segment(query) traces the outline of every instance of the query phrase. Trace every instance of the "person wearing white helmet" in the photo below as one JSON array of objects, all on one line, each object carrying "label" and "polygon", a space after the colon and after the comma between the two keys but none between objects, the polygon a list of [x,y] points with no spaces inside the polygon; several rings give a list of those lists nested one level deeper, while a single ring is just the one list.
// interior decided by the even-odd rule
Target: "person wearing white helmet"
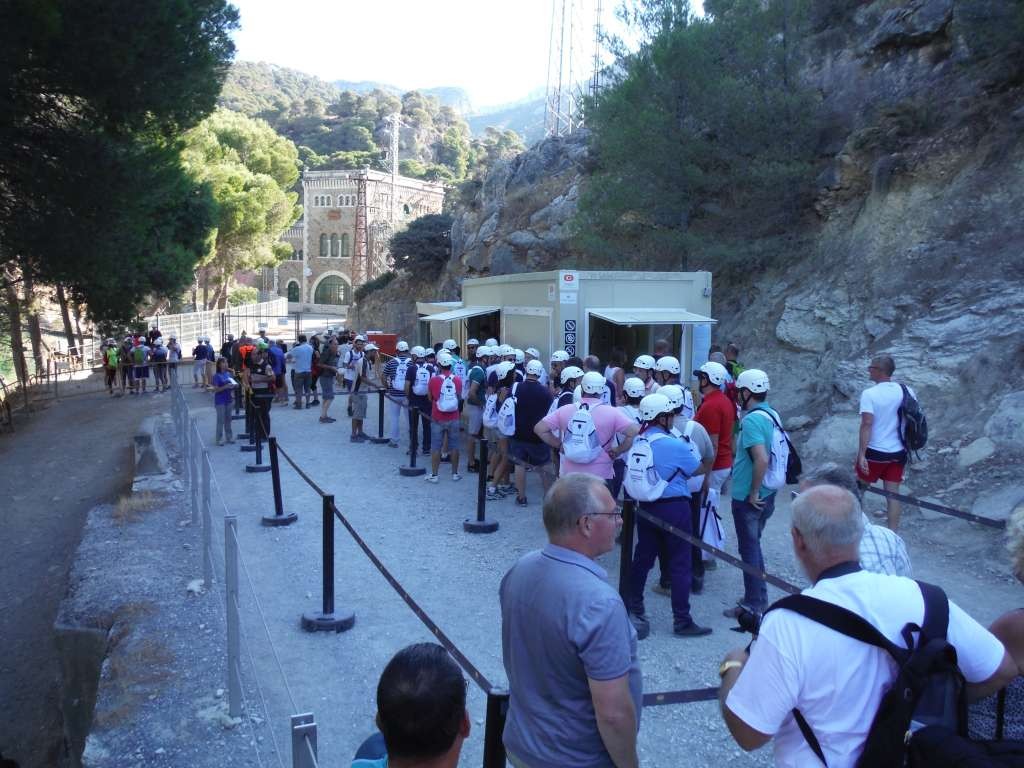
[{"label": "person wearing white helmet", "polygon": [[182,359],[183,354],[182,349],[177,339],[176,333],[169,333],[167,345],[168,357],[168,373],[171,386],[176,386],[178,382],[178,364]]},{"label": "person wearing white helmet", "polygon": [[680,377],[681,367],[677,357],[666,355],[656,359],[653,376],[660,387],[668,385],[679,385],[682,389],[684,400],[682,412],[686,419],[692,419],[695,410],[692,393],[688,387],[683,386]]},{"label": "person wearing white helmet", "polygon": [[516,489],[516,504],[521,507],[527,506],[526,485],[527,467],[536,470],[540,475],[545,495],[554,479],[551,463],[551,450],[537,435],[534,428],[549,412],[553,399],[548,389],[539,382],[540,376],[545,370],[540,360],[534,359],[526,364],[525,379],[515,385],[508,396],[514,398],[515,434],[510,440],[509,454],[514,467],[514,478]]},{"label": "person wearing white helmet", "polygon": [[[532,346],[524,349],[526,364],[533,360],[540,360],[541,355],[537,348]],[[538,380],[545,388],[549,387],[550,378],[549,377],[548,372],[544,367],[542,362],[542,373]]]},{"label": "person wearing white helmet", "polygon": [[157,337],[153,343],[150,355],[154,371],[154,391],[158,393],[168,389],[167,363],[168,356],[167,349],[164,345],[161,337]]},{"label": "person wearing white helmet", "polygon": [[721,493],[732,472],[733,456],[733,433],[736,415],[734,406],[721,388],[729,375],[724,366],[716,362],[708,361],[693,372],[701,395],[701,401],[694,418],[705,428],[715,449],[716,456],[710,475],[710,488]]},{"label": "person wearing white helmet", "polygon": [[[353,386],[365,358],[365,347],[367,340],[365,335],[360,334],[355,336],[351,345],[346,349],[340,349],[341,371],[342,369],[345,391],[353,392]],[[353,417],[353,404],[350,397],[347,406],[348,416]]]},{"label": "person wearing white helmet", "polygon": [[560,369],[560,376],[561,388],[556,401],[558,408],[575,402],[574,392],[578,389],[582,392],[580,385],[584,372],[582,369],[576,366],[567,366]]},{"label": "person wearing white helmet", "polygon": [[426,361],[426,349],[419,345],[412,347],[411,354],[413,361],[406,369],[405,392],[409,407],[409,422],[411,450],[416,451],[419,443],[423,455],[429,455],[431,446],[431,434],[429,417],[431,406],[428,395],[429,391],[429,382],[435,372],[434,367]]},{"label": "person wearing white helmet", "polygon": [[[489,477],[490,483],[487,488],[488,498],[494,499],[516,492],[515,485],[510,481],[509,438],[501,433],[496,427],[489,427],[485,432],[489,445],[493,450],[489,457]],[[487,382],[488,397],[494,396],[496,405],[499,409],[517,381],[514,361],[503,360],[494,366]]]},{"label": "person wearing white helmet", "polygon": [[442,350],[436,355],[437,369],[428,384],[428,398],[431,404],[431,472],[423,478],[428,482],[439,483],[438,472],[443,451],[449,455],[452,469],[451,480],[456,481],[462,480],[459,471],[460,458],[459,407],[462,382],[453,372],[453,357],[446,351]]},{"label": "person wearing white helmet", "polygon": [[[765,567],[761,545],[761,533],[774,511],[776,491],[764,485],[763,480],[769,467],[772,445],[776,424],[782,429],[781,417],[766,402],[770,386],[768,375],[760,369],[746,369],[737,377],[736,384],[738,401],[745,414],[740,421],[734,460],[731,496],[732,513],[736,530],[738,550],[744,562],[762,571]],[[735,607],[725,611],[726,617],[735,618],[745,610],[762,614],[768,606],[766,581],[743,572],[744,595]]]},{"label": "person wearing white helmet", "polygon": [[467,471],[476,473],[480,469],[476,451],[478,441],[483,435],[482,415],[486,391],[486,367],[490,354],[490,348],[483,345],[476,345],[475,350],[476,357],[471,362],[467,375],[467,383],[464,400],[465,404],[464,412],[467,418],[466,432],[467,436]]},{"label": "person wearing white helmet", "polygon": [[525,353],[522,349],[514,348],[513,351],[513,361],[515,365],[516,375],[517,381],[522,382],[525,378],[525,368],[526,358]]},{"label": "person wearing white helmet", "polygon": [[[635,455],[631,454],[628,461],[632,465],[645,451],[659,479],[667,482],[658,499],[638,503],[642,511],[687,533],[692,533],[689,489],[687,478],[699,468],[700,460],[690,444],[672,435],[671,430],[675,411],[668,397],[659,392],[644,397],[637,408],[644,425]],[[648,575],[660,553],[665,552],[671,588],[674,635],[686,638],[704,636],[711,633],[711,629],[699,625],[693,620],[690,609],[691,565],[691,549],[689,544],[640,517],[637,526],[637,541],[630,569],[629,590],[624,601],[639,636],[649,634],[650,626],[644,608],[644,591]]]},{"label": "person wearing white helmet", "polygon": [[467,364],[471,366],[477,360],[477,352],[480,346],[480,342],[475,338],[469,338],[466,343],[466,353],[465,357]]},{"label": "person wearing white helmet", "polygon": [[[645,395],[645,383],[636,377],[630,376],[624,380],[621,400],[623,404],[617,407],[625,416],[639,425],[640,421],[638,407],[641,400]],[[613,473],[614,483],[612,489],[613,497],[617,499],[621,490],[625,467],[625,459],[621,456],[613,461]],[[621,444],[624,435],[616,433],[616,444]]]},{"label": "person wearing white helmet", "polygon": [[549,385],[553,395],[557,397],[561,391],[561,371],[566,366],[569,359],[568,353],[563,350],[557,350],[551,354],[549,369]]},{"label": "person wearing white helmet", "polygon": [[356,364],[355,378],[352,383],[351,393],[349,397],[351,416],[351,442],[364,442],[370,439],[363,429],[363,424],[366,416],[368,403],[367,398],[367,391],[371,389],[380,389],[380,384],[376,371],[377,356],[379,349],[376,344],[367,343],[362,350],[362,356]]},{"label": "person wearing white helmet", "polygon": [[653,375],[656,362],[652,356],[648,355],[640,355],[635,360],[633,364],[633,375],[644,382],[647,394],[651,394],[657,391],[658,385]]},{"label": "person wearing white helmet", "polygon": [[[700,532],[701,509],[710,487],[711,471],[716,455],[716,450],[705,428],[699,422],[685,416],[685,405],[684,390],[679,384],[667,384],[660,388],[658,394],[664,394],[669,400],[674,412],[673,425],[671,431],[674,436],[688,442],[697,452],[701,461],[700,467],[689,476],[688,485],[690,493],[691,521],[691,530]],[[703,589],[704,572],[701,548],[693,546],[691,554],[692,572],[691,591],[699,594]],[[667,595],[669,584],[667,570],[663,567],[659,586]]]},{"label": "person wearing white helmet", "polygon": [[388,446],[396,449],[399,445],[402,410],[407,404],[405,381],[408,368],[412,362],[409,353],[410,347],[407,341],[401,340],[396,343],[396,355],[389,360],[383,367],[382,376],[385,389],[385,399]]},{"label": "person wearing white helmet", "polygon": [[[605,386],[601,396],[602,403],[609,405],[616,406],[619,401],[618,391],[613,381],[609,380],[601,370],[600,359],[595,355],[588,355],[584,360],[584,370],[588,372],[596,372],[602,375],[605,379]],[[578,403],[580,393],[576,392],[576,398]]]},{"label": "person wearing white helmet", "polygon": [[[614,481],[613,460],[628,451],[640,427],[613,406],[600,402],[607,383],[602,374],[592,371],[584,374],[581,380],[581,403],[562,406],[539,422],[535,431],[544,442],[560,451],[560,472],[564,474],[575,472],[585,472],[603,479],[611,491]],[[611,445],[617,432],[623,435],[620,445]]]},{"label": "person wearing white helmet", "polygon": [[195,346],[192,351],[193,363],[193,388],[201,387],[205,387],[207,383],[205,376],[205,370],[207,355],[205,347],[204,337],[199,335]]},{"label": "person wearing white helmet", "polygon": [[494,348],[499,346],[499,342],[494,338],[489,338],[485,341],[485,345],[493,349]]}]

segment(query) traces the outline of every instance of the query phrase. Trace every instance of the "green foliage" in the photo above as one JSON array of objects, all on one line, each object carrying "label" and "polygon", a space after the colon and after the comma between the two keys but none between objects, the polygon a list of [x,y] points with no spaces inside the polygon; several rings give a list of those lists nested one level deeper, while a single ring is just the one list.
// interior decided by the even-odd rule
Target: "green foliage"
[{"label": "green foliage", "polygon": [[406,270],[424,277],[435,277],[441,270],[450,257],[450,232],[453,220],[451,216],[444,214],[430,214],[413,220],[408,228],[395,234],[391,239],[390,250],[396,269]]},{"label": "green foliage", "polygon": [[374,292],[384,288],[397,278],[397,272],[393,271],[388,271],[369,281],[356,288],[354,295],[355,300],[358,304],[369,295]]},{"label": "green foliage", "polygon": [[399,167],[399,173],[404,176],[415,178],[423,178],[427,170],[426,166],[418,160],[412,159],[400,160]]},{"label": "green foliage", "polygon": [[247,304],[252,304],[258,302],[258,291],[254,286],[241,285],[231,289],[229,293],[227,302],[229,306],[235,307]]},{"label": "green foliage", "polygon": [[188,176],[180,160],[179,134],[212,110],[233,45],[229,34],[237,24],[237,11],[224,0],[15,0],[0,5],[0,76],[4,83],[4,118],[0,125],[0,265],[11,265],[40,283],[63,283],[73,302],[86,304],[93,319],[123,320],[134,315],[136,306],[148,296],[174,295],[189,281],[193,265],[205,253],[213,217],[209,188]]},{"label": "green foliage", "polygon": [[813,150],[818,129],[816,99],[799,85],[791,52],[805,19],[807,0],[708,0],[706,18],[694,18],[683,0],[641,0],[631,8],[631,22],[645,39],[637,53],[621,55],[619,81],[586,106],[597,166],[583,192],[574,228],[580,248],[599,263],[631,262],[650,268],[684,268],[692,256],[726,249],[738,230],[755,237],[781,232],[801,214],[813,174]]}]

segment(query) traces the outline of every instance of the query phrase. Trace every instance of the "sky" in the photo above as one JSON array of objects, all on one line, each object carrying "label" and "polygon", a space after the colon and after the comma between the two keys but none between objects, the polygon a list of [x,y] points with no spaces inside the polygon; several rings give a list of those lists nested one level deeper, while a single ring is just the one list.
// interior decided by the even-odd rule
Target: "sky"
[{"label": "sky", "polygon": [[[553,0],[372,0],[232,0],[241,12],[241,29],[235,34],[237,60],[265,61],[311,74],[326,80],[373,80],[406,89],[452,86],[465,88],[476,108],[512,102],[544,90],[546,84]],[[574,70],[582,70],[582,81],[592,69],[596,0],[572,0],[580,9]],[[620,0],[603,0],[604,25],[616,24],[613,11]]]}]

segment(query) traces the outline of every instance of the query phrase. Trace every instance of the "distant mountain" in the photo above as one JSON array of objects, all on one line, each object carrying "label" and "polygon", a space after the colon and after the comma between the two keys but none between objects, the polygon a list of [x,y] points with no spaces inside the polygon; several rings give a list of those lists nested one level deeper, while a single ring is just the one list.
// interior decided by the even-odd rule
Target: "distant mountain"
[{"label": "distant mountain", "polygon": [[530,146],[544,137],[545,98],[542,97],[517,103],[480,114],[470,114],[465,118],[473,135],[482,135],[488,126],[514,131],[522,137],[526,145]]},{"label": "distant mountain", "polygon": [[220,96],[221,106],[250,115],[270,120],[297,112],[306,111],[306,103],[326,105],[337,100],[338,90],[334,85],[299,71],[264,62],[239,62],[232,63]]},{"label": "distant mountain", "polygon": [[365,94],[377,90],[399,96],[410,91],[415,90],[424,95],[434,97],[438,99],[440,106],[450,106],[462,115],[471,114],[473,109],[469,95],[463,88],[450,86],[411,89],[374,81],[358,81],[336,80],[332,83],[341,91],[350,91],[361,94]]}]

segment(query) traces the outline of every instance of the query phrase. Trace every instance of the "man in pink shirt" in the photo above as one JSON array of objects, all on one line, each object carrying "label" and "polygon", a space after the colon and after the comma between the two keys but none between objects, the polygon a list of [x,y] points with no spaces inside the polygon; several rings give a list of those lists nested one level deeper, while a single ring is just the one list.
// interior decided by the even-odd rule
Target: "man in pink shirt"
[{"label": "man in pink shirt", "polygon": [[459,473],[459,431],[460,421],[459,404],[462,392],[462,380],[453,374],[453,357],[447,352],[443,351],[436,356],[440,373],[431,378],[428,385],[428,397],[432,405],[431,414],[431,439],[432,451],[431,455],[432,473],[424,477],[427,482],[437,483],[443,441],[450,457],[453,481],[461,480]]},{"label": "man in pink shirt", "polygon": [[[610,483],[613,477],[613,460],[628,451],[639,428],[638,424],[613,406],[602,404],[601,398],[605,385],[604,376],[595,372],[589,372],[583,376],[581,384],[582,403],[565,405],[543,419],[535,427],[536,434],[547,444],[560,452],[560,475],[576,472],[592,474]],[[590,439],[591,444],[599,447],[591,461],[572,460],[567,454],[564,436],[570,434],[570,424],[585,405],[595,433]],[[612,447],[613,438],[617,433],[625,437],[617,446]]]}]

